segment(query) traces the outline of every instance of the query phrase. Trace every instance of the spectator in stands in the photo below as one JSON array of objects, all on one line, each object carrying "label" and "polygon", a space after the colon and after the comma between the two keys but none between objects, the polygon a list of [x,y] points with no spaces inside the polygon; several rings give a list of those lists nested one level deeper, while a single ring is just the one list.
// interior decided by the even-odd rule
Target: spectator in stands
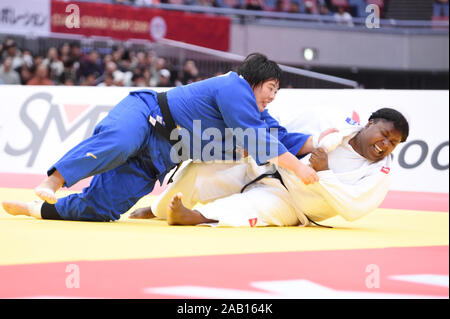
[{"label": "spectator in stands", "polygon": [[44,57],[40,55],[37,55],[33,56],[33,66],[36,67],[41,64],[44,60]]},{"label": "spectator in stands", "polygon": [[275,6],[274,11],[277,12],[284,12],[288,11],[288,8],[286,6],[286,1],[282,0],[277,0]]},{"label": "spectator in stands", "polygon": [[28,65],[24,63],[19,69],[18,71],[20,78],[20,84],[22,85],[26,85],[28,81],[30,81],[33,76],[33,72],[34,68],[33,66],[29,67]]},{"label": "spectator in stands", "polygon": [[294,13],[297,14],[301,12],[300,9],[299,2],[297,1],[290,1],[289,6],[288,12],[290,13]]},{"label": "spectator in stands", "polygon": [[22,56],[23,62],[22,66],[25,65],[29,68],[31,68],[33,65],[33,58],[32,53],[28,50],[23,50]]},{"label": "spectator in stands", "polygon": [[14,70],[20,67],[21,67],[24,62],[22,57],[22,53],[20,51],[17,47],[15,40],[12,38],[7,38],[3,46],[4,47],[4,51],[2,57],[2,61],[3,61],[8,57],[12,58],[12,66],[11,66]]},{"label": "spectator in stands", "polygon": [[142,69],[140,73],[144,79],[145,82],[143,84],[144,87],[150,86],[150,82],[151,76],[150,69],[148,68]]},{"label": "spectator in stands", "polygon": [[74,86],[75,84],[75,83],[72,78],[66,78],[68,79],[63,79],[65,80],[61,83],[65,86]]},{"label": "spectator in stands", "polygon": [[117,65],[116,63],[111,60],[109,62],[106,56],[104,60],[105,64],[105,68],[104,72],[101,76],[97,78],[97,84],[99,83],[106,82],[106,77],[111,76],[111,78],[114,78],[113,74],[118,70]]},{"label": "spectator in stands", "polygon": [[95,74],[96,78],[102,75],[103,73],[103,68],[99,59],[99,54],[97,50],[93,50],[88,54],[88,58],[81,62],[80,69],[80,74],[82,77],[86,77],[89,75]]},{"label": "spectator in stands", "polygon": [[102,59],[102,63],[106,70],[108,64],[111,62],[114,62],[111,54],[108,54],[104,55]]},{"label": "spectator in stands", "polygon": [[97,74],[98,73],[87,73],[83,78],[83,80],[81,84],[83,86],[95,86],[97,81],[96,81],[98,77]]},{"label": "spectator in stands", "polygon": [[149,83],[151,87],[157,86],[160,81],[160,71],[167,68],[167,62],[165,58],[160,57],[156,59],[154,64],[151,68],[151,74],[150,83]]},{"label": "spectator in stands", "polygon": [[49,66],[44,63],[40,63],[40,64],[36,66],[36,69],[34,77],[29,81],[28,80],[27,85],[54,85],[54,84],[49,77]]},{"label": "spectator in stands", "polygon": [[64,70],[60,77],[58,82],[63,84],[66,85],[72,85],[79,84],[79,82],[77,76],[77,70],[75,67],[76,63],[73,59],[68,59],[68,60],[64,62]]},{"label": "spectator in stands", "polygon": [[72,59],[71,58],[70,54],[71,52],[71,51],[69,43],[65,42],[65,43],[61,45],[59,49],[60,59],[64,65],[68,60]]},{"label": "spectator in stands", "polygon": [[215,5],[218,7],[230,8],[239,9],[244,9],[246,0],[216,0]]},{"label": "spectator in stands", "polygon": [[319,14],[323,16],[333,16],[333,13],[331,12],[326,4],[323,4],[319,5]]},{"label": "spectator in stands", "polygon": [[132,60],[130,67],[132,69],[140,69],[150,67],[150,64],[147,62],[149,61],[147,52],[140,51],[138,52],[137,52]]},{"label": "spectator in stands", "polygon": [[353,27],[353,25],[352,16],[347,12],[343,6],[339,6],[338,9],[338,13],[337,11],[334,15],[334,18],[337,24],[343,24],[348,26]]},{"label": "spectator in stands", "polygon": [[133,57],[133,52],[129,51],[130,50],[125,50],[122,55],[121,58],[118,63],[116,62],[118,65],[118,69],[123,72],[127,72],[131,70]]},{"label": "spectator in stands", "polygon": [[117,86],[124,86],[125,80],[125,73],[119,70],[118,70],[113,73],[114,78],[114,85]]},{"label": "spectator in stands", "polygon": [[264,0],[262,1],[263,5],[263,7],[262,5],[264,11],[275,11],[277,0]]},{"label": "spectator in stands", "polygon": [[54,47],[50,47],[47,52],[47,56],[44,60],[43,63],[44,63],[49,66],[50,70],[50,78],[54,83],[59,84],[59,80],[64,71],[64,66],[63,62],[59,60],[59,54],[56,48]]},{"label": "spectator in stands", "polygon": [[435,0],[433,4],[433,17],[449,17],[449,1],[447,0]]},{"label": "spectator in stands", "polygon": [[184,3],[184,4],[189,5],[193,5],[207,7],[213,7],[214,5],[214,0],[185,0]]},{"label": "spectator in stands", "polygon": [[115,86],[114,79],[113,75],[109,73],[103,77],[103,81],[96,85],[100,87],[111,86]]},{"label": "spectator in stands", "polygon": [[172,86],[171,79],[171,75],[170,71],[166,69],[162,69],[161,71],[160,69],[160,80],[157,86],[160,87],[170,87]]},{"label": "spectator in stands", "polygon": [[199,72],[194,60],[189,59],[185,61],[183,68],[183,74],[182,81],[181,79],[182,84],[187,84],[195,82],[195,79],[199,76]]},{"label": "spectator in stands", "polygon": [[359,17],[365,17],[366,15],[365,9],[366,9],[367,4],[365,0],[348,0],[348,3],[350,7],[350,9],[354,16]]},{"label": "spectator in stands", "polygon": [[15,85],[21,84],[20,79],[19,73],[17,72],[12,68],[13,58],[8,56],[4,61],[4,62],[0,67],[0,80],[1,78],[3,84],[7,84],[12,85],[17,84]]},{"label": "spectator in stands", "polygon": [[157,4],[161,2],[158,0],[134,0],[134,4],[139,5],[144,5],[144,6],[146,5]]},{"label": "spectator in stands", "polygon": [[124,53],[124,49],[123,48],[114,46],[112,49],[112,60],[117,64],[119,64],[121,60]]},{"label": "spectator in stands", "polygon": [[74,42],[70,44],[70,59],[74,61],[74,66],[77,70],[79,68],[79,64],[82,62],[83,58],[83,53],[79,44],[75,42]]},{"label": "spectator in stands", "polygon": [[219,8],[225,8],[228,6],[226,5],[224,0],[214,0],[213,2],[213,6]]},{"label": "spectator in stands", "polygon": [[262,0],[246,0],[245,7],[243,7],[247,10],[253,10],[262,11],[263,9],[263,7]]},{"label": "spectator in stands", "polygon": [[305,1],[303,11],[304,9],[304,13],[309,14],[318,14],[318,12],[316,12],[316,8],[312,2],[310,1]]},{"label": "spectator in stands", "polygon": [[133,86],[138,87],[146,87],[148,86],[148,82],[145,77],[143,72],[139,72],[134,74],[132,80]]}]

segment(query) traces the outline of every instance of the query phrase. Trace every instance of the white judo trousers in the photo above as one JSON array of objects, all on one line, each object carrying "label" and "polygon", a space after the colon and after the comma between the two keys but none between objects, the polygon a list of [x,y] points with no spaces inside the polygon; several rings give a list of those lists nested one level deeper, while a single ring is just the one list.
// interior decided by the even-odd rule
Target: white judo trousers
[{"label": "white judo trousers", "polygon": [[274,171],[274,165],[258,166],[252,159],[248,158],[236,163],[199,163],[189,162],[174,176],[173,181],[152,205],[152,211],[157,217],[166,218],[167,208],[174,195],[181,192],[183,194],[182,201],[184,206],[191,209],[198,204],[204,205],[196,208],[204,216],[209,219],[218,220],[218,226],[264,226],[271,225],[282,226],[297,225],[299,222],[289,194],[279,180],[274,178],[265,178],[261,181],[248,186],[243,193],[239,193],[245,185],[263,173]]},{"label": "white judo trousers", "polygon": [[[152,211],[158,217],[165,219],[168,205],[173,196],[179,192],[183,194],[182,201],[187,208],[192,209],[197,204],[204,204],[196,209],[208,219],[218,220],[218,226],[291,226],[295,225],[306,226],[310,224],[308,218],[317,222],[339,215],[349,221],[353,221],[371,212],[380,205],[387,193],[389,186],[391,160],[390,155],[379,162],[373,163],[362,157],[352,149],[348,142],[362,127],[351,121],[344,121],[333,126],[339,128],[339,133],[330,134],[321,141],[320,146],[328,150],[329,170],[318,172],[319,182],[307,186],[293,173],[282,168],[277,168],[285,185],[275,178],[267,177],[247,187],[244,192],[240,193],[242,187],[263,173],[274,172],[277,166],[270,164],[259,167],[250,157],[239,162],[229,163],[187,163],[175,176],[173,181],[152,206]],[[309,156],[302,159],[305,164],[309,164]]]}]

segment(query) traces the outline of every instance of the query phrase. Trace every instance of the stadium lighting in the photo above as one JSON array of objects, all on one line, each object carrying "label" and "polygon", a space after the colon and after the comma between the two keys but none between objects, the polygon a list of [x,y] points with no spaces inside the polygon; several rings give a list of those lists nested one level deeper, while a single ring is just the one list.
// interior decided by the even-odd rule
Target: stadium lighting
[{"label": "stadium lighting", "polygon": [[304,48],[303,51],[303,56],[306,61],[311,61],[317,58],[317,50],[312,48]]}]

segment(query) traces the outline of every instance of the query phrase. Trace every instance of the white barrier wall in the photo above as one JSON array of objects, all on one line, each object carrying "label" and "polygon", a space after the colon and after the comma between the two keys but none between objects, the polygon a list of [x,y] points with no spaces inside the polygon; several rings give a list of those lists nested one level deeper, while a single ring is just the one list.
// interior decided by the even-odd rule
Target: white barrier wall
[{"label": "white barrier wall", "polygon": [[[372,112],[382,107],[392,107],[403,113],[410,122],[410,134],[407,142],[400,144],[394,152],[393,190],[448,193],[449,167],[449,112],[448,91],[407,91],[385,90],[314,90],[284,89],[279,92],[277,97],[269,108],[271,113],[283,122],[309,109],[324,116],[335,116],[335,114],[351,114],[356,111],[364,124]],[[45,174],[48,168],[66,152],[91,134],[96,123],[102,119],[112,107],[125,97],[132,88],[66,87],[0,86],[0,173],[18,173]]]}]

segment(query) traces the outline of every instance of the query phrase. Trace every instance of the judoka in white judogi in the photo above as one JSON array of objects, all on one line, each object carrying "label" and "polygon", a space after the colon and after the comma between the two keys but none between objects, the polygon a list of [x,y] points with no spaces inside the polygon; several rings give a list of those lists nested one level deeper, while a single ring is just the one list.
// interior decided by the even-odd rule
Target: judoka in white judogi
[{"label": "judoka in white judogi", "polygon": [[[296,225],[307,226],[314,222],[319,222],[338,215],[349,221],[353,221],[366,215],[378,207],[386,196],[389,186],[391,163],[390,154],[377,162],[370,161],[356,152],[348,142],[364,127],[349,118],[345,118],[334,126],[339,129],[339,133],[333,133],[322,139],[318,147],[322,147],[328,154],[328,170],[319,171],[319,182],[307,186],[291,172],[272,164],[259,166],[249,157],[237,163],[188,163],[174,176],[174,181],[152,205],[152,211],[157,217],[166,218],[167,208],[173,196],[181,192],[184,206],[191,209],[197,204],[205,204],[195,209],[208,219],[217,220],[217,226],[291,226]],[[284,125],[291,131],[295,131],[295,127],[304,128],[306,124],[298,122],[308,120],[311,131],[327,128],[316,118],[301,116]],[[267,177],[248,186],[243,193],[239,193],[245,185],[263,173],[274,172],[278,169],[284,185],[276,178]],[[309,164],[309,156],[302,159],[305,164]],[[318,136],[321,131],[315,131],[313,135]]]}]

